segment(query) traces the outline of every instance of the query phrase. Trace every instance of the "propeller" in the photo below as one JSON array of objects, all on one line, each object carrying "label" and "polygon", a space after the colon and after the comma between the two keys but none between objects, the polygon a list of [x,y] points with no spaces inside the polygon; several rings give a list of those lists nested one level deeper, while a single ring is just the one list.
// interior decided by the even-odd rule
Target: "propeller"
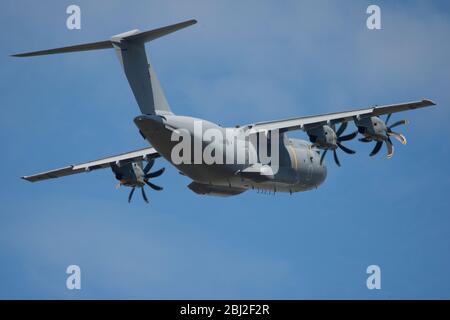
[{"label": "propeller", "polygon": [[[336,138],[336,143],[337,147],[341,149],[343,151],[348,154],[355,154],[355,151],[348,148],[344,146],[341,142],[346,141],[352,140],[353,139],[357,136],[358,132],[357,131],[347,135],[343,136],[342,135],[346,129],[348,125],[348,122],[343,122],[340,126],[336,132],[335,126],[333,123],[332,128],[335,131],[337,139]],[[339,159],[337,155],[336,149],[333,149],[333,157],[336,164],[340,167],[341,165]],[[324,151],[321,156],[320,163],[321,165],[328,150],[324,150]]]},{"label": "propeller", "polygon": [[159,191],[163,190],[163,187],[158,186],[149,181],[149,179],[159,177],[165,170],[165,168],[162,168],[156,171],[149,173],[148,173],[151,168],[153,164],[152,162],[152,165],[148,167],[148,163],[144,171],[145,175],[144,178],[144,182],[150,187],[154,190]]},{"label": "propeller", "polygon": [[142,186],[141,189],[142,196],[145,202],[147,203],[149,202],[144,189]]},{"label": "propeller", "polygon": [[[156,171],[149,173],[149,172],[153,166],[155,161],[153,159],[149,160],[147,164],[142,171],[143,171],[143,179],[144,183],[154,190],[159,191],[163,190],[163,187],[156,185],[149,181],[151,178],[155,178],[161,175],[165,170],[165,168],[162,168]],[[144,188],[145,185],[140,185],[142,186],[133,186],[129,194],[128,198],[128,202],[131,202],[132,197],[136,188],[137,187],[141,188],[141,193],[143,198],[146,203],[149,203],[149,201]]]},{"label": "propeller", "polygon": [[136,187],[133,187],[129,194],[128,199],[129,204],[131,200]]},{"label": "propeller", "polygon": [[[390,158],[394,155],[394,147],[391,139],[389,138],[393,137],[404,145],[408,142],[407,141],[404,135],[393,131],[392,128],[402,125],[408,124],[408,120],[401,120],[396,122],[391,125],[387,125],[390,119],[392,114],[388,114],[385,122],[387,139],[383,140],[386,144],[387,150],[387,157]],[[377,141],[376,145],[370,154],[370,156],[376,155],[380,150],[383,144],[383,141]],[[363,142],[369,142],[371,139],[364,138],[359,140]]]}]

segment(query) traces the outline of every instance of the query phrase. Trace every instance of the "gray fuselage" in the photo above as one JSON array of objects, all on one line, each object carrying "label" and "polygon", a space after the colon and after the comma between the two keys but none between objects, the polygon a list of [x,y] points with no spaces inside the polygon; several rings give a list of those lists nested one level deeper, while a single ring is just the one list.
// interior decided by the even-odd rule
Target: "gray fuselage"
[{"label": "gray fuselage", "polygon": [[[183,174],[195,181],[188,186],[196,193],[225,196],[238,194],[250,189],[262,190],[272,192],[298,192],[314,189],[324,182],[327,172],[325,164],[320,165],[320,153],[304,140],[288,138],[284,134],[280,134],[278,146],[279,150],[278,155],[279,163],[277,172],[271,176],[264,176],[259,173],[246,173],[251,164],[244,154],[248,154],[248,145],[236,143],[237,139],[248,136],[249,128],[245,127],[239,128],[224,128],[206,120],[170,114],[163,115],[143,115],[136,117],[134,121],[141,133],[162,156],[176,167]],[[197,164],[191,155],[192,161],[180,163],[174,162],[172,152],[175,145],[179,144],[179,140],[173,141],[173,133],[182,130],[190,136],[192,149],[195,143],[199,143],[203,151],[206,145],[203,133],[209,130],[215,130],[222,133],[226,137],[225,131],[232,135],[235,139],[226,138],[222,141],[211,141],[216,149],[222,151],[225,159],[229,149],[224,146],[231,144],[234,150],[234,161],[230,162],[206,164],[203,160]],[[239,156],[247,160],[243,162],[237,161]],[[202,131],[197,130],[200,123]]]}]

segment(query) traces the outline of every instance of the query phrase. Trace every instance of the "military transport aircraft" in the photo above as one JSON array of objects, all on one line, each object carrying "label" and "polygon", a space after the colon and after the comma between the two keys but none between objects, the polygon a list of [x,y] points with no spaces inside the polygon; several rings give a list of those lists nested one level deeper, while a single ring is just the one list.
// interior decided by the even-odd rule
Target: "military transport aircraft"
[{"label": "military transport aircraft", "polygon": [[[149,202],[144,190],[145,185],[159,192],[162,188],[149,181],[165,172],[163,168],[150,173],[156,159],[162,157],[174,165],[180,173],[194,180],[187,186],[198,194],[225,196],[237,195],[251,188],[265,192],[299,192],[317,188],[326,178],[327,170],[323,160],[328,151],[332,152],[335,163],[340,166],[336,151],[339,149],[346,153],[351,154],[356,153],[341,143],[353,139],[360,135],[360,142],[374,142],[375,146],[370,156],[377,154],[385,143],[388,157],[393,155],[394,149],[391,137],[406,145],[405,137],[391,129],[407,123],[405,119],[388,124],[393,113],[436,105],[430,100],[424,100],[390,105],[369,107],[355,110],[242,125],[231,128],[225,128],[205,120],[174,114],[168,104],[155,72],[146,55],[145,43],[194,24],[197,20],[189,20],[184,22],[145,32],[134,30],[114,36],[109,40],[53,49],[12,55],[16,57],[25,57],[111,48],[115,50],[141,112],[134,120],[139,132],[151,145],[147,148],[76,165],[72,165],[38,174],[23,177],[26,181],[35,182],[110,167],[119,181],[118,186],[123,185],[131,188],[128,199],[130,201],[136,188],[140,188],[144,201]],[[246,161],[223,164],[189,163],[180,163],[173,161],[171,153],[177,142],[171,139],[173,133],[181,129],[187,131],[194,143],[200,141],[200,146],[205,147],[203,134],[195,131],[195,124],[201,122],[203,130],[212,129],[221,132],[227,131],[233,133],[235,137],[247,137],[256,131],[268,133],[279,131],[279,166],[276,172],[270,169],[270,165],[259,162],[253,163]],[[218,150],[229,144],[236,146],[236,155],[248,152],[248,144],[238,144],[234,138],[226,141],[214,141]],[[310,142],[287,137],[286,133],[293,130],[303,130],[308,136]],[[353,122],[357,130],[347,135],[343,135],[349,122]],[[386,115],[386,120],[380,119],[381,115]]]}]

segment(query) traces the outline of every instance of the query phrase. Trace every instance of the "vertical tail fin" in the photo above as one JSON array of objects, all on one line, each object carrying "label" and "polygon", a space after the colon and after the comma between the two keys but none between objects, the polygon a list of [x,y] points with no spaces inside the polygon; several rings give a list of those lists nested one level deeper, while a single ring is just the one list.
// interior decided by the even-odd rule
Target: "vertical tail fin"
[{"label": "vertical tail fin", "polygon": [[161,87],[155,71],[148,60],[145,49],[145,43],[192,25],[196,23],[196,20],[191,20],[144,32],[138,30],[134,30],[114,36],[108,41],[104,41],[84,44],[60,48],[12,55],[15,57],[27,57],[52,54],[115,48],[115,49],[133,93],[141,111],[144,114],[165,114],[172,113],[166,99],[163,91]]}]

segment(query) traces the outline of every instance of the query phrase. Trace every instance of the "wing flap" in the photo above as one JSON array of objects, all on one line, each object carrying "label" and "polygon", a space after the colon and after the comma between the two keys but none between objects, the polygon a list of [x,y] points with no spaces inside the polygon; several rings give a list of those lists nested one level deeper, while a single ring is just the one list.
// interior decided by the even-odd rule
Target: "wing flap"
[{"label": "wing flap", "polygon": [[22,178],[30,182],[35,182],[62,177],[75,174],[109,167],[113,164],[117,164],[121,165],[132,162],[137,161],[154,159],[160,156],[158,152],[152,147],[142,149],[114,156],[92,161],[76,165],[72,165],[57,169],[28,176],[23,176]]}]

